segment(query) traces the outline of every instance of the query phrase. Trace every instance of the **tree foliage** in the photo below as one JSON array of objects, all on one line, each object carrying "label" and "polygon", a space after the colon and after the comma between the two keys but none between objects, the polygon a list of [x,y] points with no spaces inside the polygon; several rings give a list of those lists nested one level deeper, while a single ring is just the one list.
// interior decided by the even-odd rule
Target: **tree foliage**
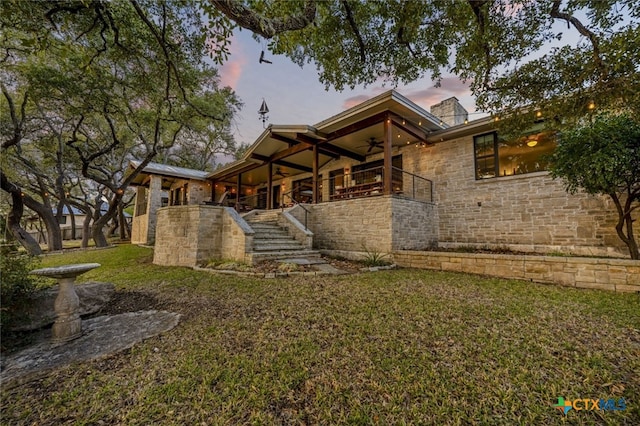
[{"label": "tree foliage", "polygon": [[[300,65],[315,63],[321,82],[339,89],[387,81],[393,84],[411,82],[426,75],[436,80],[448,71],[468,82],[481,110],[497,113],[510,112],[509,116],[530,123],[535,110],[543,110],[545,118],[559,118],[546,122],[555,127],[561,122],[571,124],[589,112],[588,105],[593,101],[603,110],[624,106],[638,111],[640,107],[640,29],[640,3],[634,0],[569,0],[565,1],[455,0],[431,1],[418,0],[394,1],[313,0],[278,2],[263,0],[210,0],[204,7],[217,24],[216,31],[220,39],[221,28],[229,32],[234,24],[253,31],[257,36],[269,39],[269,47],[275,54],[284,54]],[[553,42],[557,43],[546,55],[540,55],[539,50]],[[223,18],[231,20],[225,26]]]},{"label": "tree foliage", "polygon": [[[3,131],[2,149],[3,161],[10,161],[15,169],[3,174],[3,189],[11,187],[40,205],[39,215],[51,208],[46,197],[54,197],[58,206],[74,204],[91,210],[94,220],[92,235],[98,246],[107,244],[101,229],[121,210],[124,193],[130,181],[156,156],[184,143],[192,151],[194,141],[208,139],[214,134],[223,136],[203,148],[215,152],[233,151],[234,143],[229,130],[233,114],[241,105],[231,88],[219,88],[217,72],[206,62],[207,36],[195,2],[190,0],[147,0],[26,2],[17,0],[4,3],[0,17],[3,30],[0,39],[3,100],[7,108],[0,121]],[[124,174],[130,159],[142,160],[134,173]],[[104,196],[110,201],[107,212],[103,216],[99,205]],[[34,187],[30,176],[42,175],[42,183]],[[80,179],[93,182],[80,188]]]},{"label": "tree foliage", "polygon": [[601,194],[610,196],[616,206],[619,218],[616,229],[621,240],[628,246],[631,258],[640,259],[637,243],[633,232],[634,211],[640,207],[640,119],[627,115],[600,114],[587,124],[579,125],[562,133],[558,145],[551,158],[551,175],[556,178],[562,178],[568,191],[573,193],[582,190],[590,194]]}]

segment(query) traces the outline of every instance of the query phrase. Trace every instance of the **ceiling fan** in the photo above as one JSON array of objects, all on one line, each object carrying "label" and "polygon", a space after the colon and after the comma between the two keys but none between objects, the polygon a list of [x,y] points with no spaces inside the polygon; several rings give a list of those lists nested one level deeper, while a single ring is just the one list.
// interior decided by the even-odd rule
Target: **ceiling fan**
[{"label": "ceiling fan", "polygon": [[276,168],[273,174],[275,176],[279,176],[282,178],[289,176],[289,173],[282,172],[280,167],[276,167]]},{"label": "ceiling fan", "polygon": [[363,145],[359,147],[368,147],[367,153],[369,153],[375,148],[380,148],[382,147],[384,142],[382,141],[378,141],[373,137],[372,137],[367,141],[367,145]]}]

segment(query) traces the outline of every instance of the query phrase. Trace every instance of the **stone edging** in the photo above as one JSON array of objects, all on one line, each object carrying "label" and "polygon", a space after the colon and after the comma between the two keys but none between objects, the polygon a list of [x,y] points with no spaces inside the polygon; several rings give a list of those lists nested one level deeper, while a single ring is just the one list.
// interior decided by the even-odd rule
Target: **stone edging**
[{"label": "stone edging", "polygon": [[543,283],[551,283],[574,287],[598,289],[619,292],[640,292],[640,261],[606,258],[559,257],[551,256],[494,254],[478,254],[447,252],[413,251],[407,250],[393,252],[394,261],[401,266],[435,270],[463,272],[512,279],[517,279]]}]

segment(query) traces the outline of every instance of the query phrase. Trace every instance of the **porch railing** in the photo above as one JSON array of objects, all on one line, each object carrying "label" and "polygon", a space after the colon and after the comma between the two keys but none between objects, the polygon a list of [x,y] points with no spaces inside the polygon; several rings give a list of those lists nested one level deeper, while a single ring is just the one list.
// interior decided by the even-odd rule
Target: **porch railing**
[{"label": "porch railing", "polygon": [[[323,188],[328,188],[328,201],[334,201],[348,199],[369,197],[383,195],[385,187],[384,176],[384,167],[380,166],[333,176],[321,182],[320,191],[327,191]],[[393,166],[392,171],[391,192],[396,195],[424,202],[431,202],[433,198],[433,184],[431,180]]]},{"label": "porch railing", "polygon": [[393,174],[399,173],[402,177],[402,181],[403,185],[402,190],[402,194],[406,197],[419,201],[428,202],[433,202],[433,182],[430,180],[421,176],[411,173],[395,167],[393,167]]},{"label": "porch railing", "polygon": [[235,210],[239,212],[252,210],[258,207],[258,198],[260,194],[255,194],[239,197],[234,206]]}]

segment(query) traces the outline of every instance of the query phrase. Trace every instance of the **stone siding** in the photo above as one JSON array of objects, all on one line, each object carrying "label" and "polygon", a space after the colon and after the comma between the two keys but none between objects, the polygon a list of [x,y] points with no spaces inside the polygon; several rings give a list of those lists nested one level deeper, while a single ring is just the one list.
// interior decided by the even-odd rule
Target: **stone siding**
[{"label": "stone siding", "polygon": [[140,215],[132,217],[131,237],[131,244],[147,244],[148,240],[148,223],[149,219],[147,214]]},{"label": "stone siding", "polygon": [[[407,249],[422,249],[435,245],[437,241],[437,209],[434,204],[415,201],[395,196],[378,196],[374,197],[345,200],[305,206],[311,212],[308,216],[308,225],[314,236],[313,242],[315,249],[348,252],[357,252],[374,251],[382,253],[390,253],[394,250]],[[304,212],[300,207],[289,211],[300,222],[304,222]]]},{"label": "stone siding", "polygon": [[[304,226],[305,222],[304,218],[305,212],[302,206],[297,205],[279,215],[278,223],[281,227],[285,228],[290,235],[307,249],[312,249],[313,245],[313,232]],[[298,215],[291,214],[292,210],[300,210]],[[297,219],[299,215],[303,219],[301,220]],[[307,212],[307,220],[309,219]],[[310,210],[306,207],[307,210]]]},{"label": "stone siding", "polygon": [[512,255],[475,254],[440,252],[397,251],[393,253],[394,262],[399,266],[470,273],[545,283],[553,283],[574,287],[598,289],[622,292],[640,292],[640,261],[616,259]]},{"label": "stone siding", "polygon": [[[470,245],[494,247],[498,245],[529,252],[543,252],[560,251],[582,255],[607,255],[628,256],[627,248],[619,239],[615,230],[617,219],[615,207],[608,197],[596,196],[580,193],[574,195],[566,193],[561,180],[553,180],[547,172],[542,172],[480,180],[475,179],[473,136],[442,142],[426,148],[410,146],[403,148],[403,166],[406,170],[428,178],[434,181],[434,200],[438,206],[439,228],[439,245],[445,247]],[[640,238],[640,227],[636,227],[636,235]],[[640,213],[636,211],[636,217],[640,219]]]},{"label": "stone siding", "polygon": [[439,229],[438,222],[438,210],[436,205],[432,203],[420,202],[399,197],[392,197],[392,250],[419,250],[437,246]]},{"label": "stone siding", "polygon": [[195,266],[213,258],[221,258],[246,261],[247,251],[252,245],[253,232],[246,223],[233,209],[215,206],[194,205],[192,206],[175,206],[162,208],[158,210],[157,218],[156,243],[154,250],[154,264],[169,266]]}]

